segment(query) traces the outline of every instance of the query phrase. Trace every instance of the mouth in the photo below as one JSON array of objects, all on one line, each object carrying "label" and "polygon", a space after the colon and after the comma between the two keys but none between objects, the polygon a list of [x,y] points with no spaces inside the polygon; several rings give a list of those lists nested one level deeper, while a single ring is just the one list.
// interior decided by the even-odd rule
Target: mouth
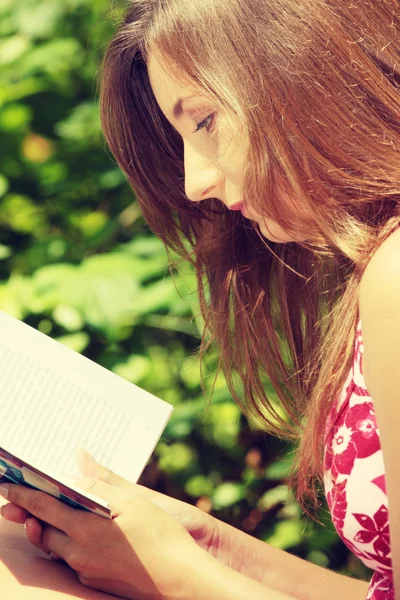
[{"label": "mouth", "polygon": [[228,205],[229,210],[236,211],[241,211],[243,207],[243,202],[240,202],[233,205],[229,206]]},{"label": "mouth", "polygon": [[228,207],[230,209],[228,210],[236,211],[240,211],[244,217],[248,218],[249,217],[249,213],[247,211],[246,206],[244,202],[240,202]]}]

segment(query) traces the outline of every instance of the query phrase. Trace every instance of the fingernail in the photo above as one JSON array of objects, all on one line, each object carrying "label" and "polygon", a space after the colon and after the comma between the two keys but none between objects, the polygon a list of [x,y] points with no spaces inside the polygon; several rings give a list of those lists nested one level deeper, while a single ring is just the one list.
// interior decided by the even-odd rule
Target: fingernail
[{"label": "fingernail", "polygon": [[95,459],[93,457],[85,448],[81,447],[80,450],[83,456],[87,459],[94,461]]},{"label": "fingernail", "polygon": [[3,498],[8,498],[9,489],[8,484],[0,484],[0,496],[5,497]]}]

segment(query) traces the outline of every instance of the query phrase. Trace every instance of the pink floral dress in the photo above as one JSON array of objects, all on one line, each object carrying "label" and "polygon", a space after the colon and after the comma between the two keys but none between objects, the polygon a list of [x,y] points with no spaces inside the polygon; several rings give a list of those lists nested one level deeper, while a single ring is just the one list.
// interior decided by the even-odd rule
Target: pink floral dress
[{"label": "pink floral dress", "polygon": [[366,388],[362,372],[363,344],[360,322],[356,334],[353,365],[338,402],[333,408],[327,423],[324,464],[325,478],[325,491],[333,522],[340,537],[353,553],[357,555],[374,573],[370,583],[367,596],[367,600],[394,600],[389,532],[388,503],[385,486],[385,478],[383,458],[373,403]]}]

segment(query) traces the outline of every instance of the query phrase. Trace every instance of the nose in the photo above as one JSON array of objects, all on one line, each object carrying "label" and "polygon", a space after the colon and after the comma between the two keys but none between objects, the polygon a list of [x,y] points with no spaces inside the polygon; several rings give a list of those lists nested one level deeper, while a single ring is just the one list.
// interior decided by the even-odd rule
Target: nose
[{"label": "nose", "polygon": [[214,161],[200,155],[193,149],[185,147],[184,156],[185,182],[185,192],[188,199],[194,202],[198,202],[207,198],[216,197],[221,196],[222,176]]}]

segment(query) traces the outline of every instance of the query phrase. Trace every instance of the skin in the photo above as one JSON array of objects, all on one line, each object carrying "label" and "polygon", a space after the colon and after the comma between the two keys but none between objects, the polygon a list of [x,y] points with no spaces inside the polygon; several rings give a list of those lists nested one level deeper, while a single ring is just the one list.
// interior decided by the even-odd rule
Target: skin
[{"label": "skin", "polygon": [[[76,480],[75,484],[86,490],[97,481],[127,492],[133,498],[139,494],[154,504],[186,529],[196,544],[216,562],[228,568],[229,578],[224,582],[228,587],[227,596],[234,598],[231,586],[233,572],[246,576],[235,585],[235,589],[245,598],[251,593],[252,579],[264,587],[253,590],[255,599],[267,596],[269,600],[280,598],[297,598],[301,600],[364,600],[368,584],[341,576],[311,564],[272,547],[220,521],[192,506],[141,486],[135,485],[119,477],[92,459],[81,455],[78,461],[81,472],[88,477]],[[49,535],[50,528],[42,522],[54,518],[54,506],[52,517],[47,516],[44,508],[38,508],[37,498],[42,496],[45,502],[49,496],[17,486],[12,486],[14,496],[3,512],[4,518],[17,523],[24,523],[29,517],[27,535],[32,544],[43,552],[60,551]],[[30,584],[64,591],[66,584],[71,584],[70,597],[87,598],[85,587],[80,595],[76,588],[78,582],[75,572],[63,563],[53,563],[36,557],[11,565],[11,570],[19,578],[24,577],[28,566],[34,561],[41,561],[39,573],[31,567],[31,572],[36,573],[36,577],[31,575]],[[204,565],[202,558],[189,553],[185,573],[185,582],[196,579],[193,564],[200,568],[207,568],[211,578],[210,564]],[[209,588],[203,576],[201,580],[201,592],[205,590],[211,599],[210,589],[215,589],[215,582],[209,581]],[[61,522],[66,505],[50,499],[56,506],[56,513]],[[95,516],[98,526],[105,525],[105,519]],[[174,549],[178,557],[184,550],[184,546]],[[42,510],[41,521],[31,516]],[[201,598],[192,587],[190,597]],[[152,552],[157,552],[157,542],[152,541]],[[95,556],[99,555],[99,541],[96,542]],[[111,494],[103,488],[98,495]],[[57,566],[61,572],[50,571]],[[151,528],[156,527],[151,516]],[[105,573],[110,569],[98,567]],[[124,597],[132,597],[126,592]],[[17,586],[16,592],[22,589]],[[217,573],[220,580],[221,574]]]},{"label": "skin", "polygon": [[400,428],[400,407],[399,403],[400,385],[399,355],[400,334],[400,231],[398,228],[381,246],[369,262],[360,287],[360,316],[362,321],[364,348],[363,371],[366,384],[373,400],[378,424],[385,467],[385,477],[389,508],[390,537],[395,593],[395,598],[400,598],[400,472],[399,468],[400,454],[399,434]]},{"label": "skin", "polygon": [[[21,521],[21,508],[7,504],[6,500],[0,499],[0,507],[8,505],[6,512],[12,519],[0,518],[0,598],[11,598],[15,600],[61,600],[75,598],[82,600],[106,600],[114,597],[84,586],[80,583],[75,572],[67,565],[60,562],[50,561],[48,556],[28,539],[23,527],[19,523],[23,523],[26,517]],[[36,527],[41,530],[39,520]]]},{"label": "skin", "polygon": [[53,551],[73,569],[83,585],[132,600],[166,600],[191,598],[201,600],[210,598],[239,600],[249,595],[256,600],[264,599],[267,591],[271,600],[290,600],[291,596],[272,590],[221,563],[203,548],[180,522],[149,499],[144,489],[120,479],[112,480],[119,485],[113,485],[92,477],[78,479],[81,488],[107,500],[114,516],[112,520],[71,508],[47,494],[13,484],[5,484],[11,505],[7,508],[16,520],[18,511],[24,520],[28,513],[42,521],[40,539],[35,541],[45,551]]},{"label": "skin", "polygon": [[[236,131],[232,131],[222,111],[193,90],[192,86],[183,84],[172,77],[167,68],[151,53],[148,62],[148,70],[150,82],[156,101],[166,118],[181,136],[184,146],[185,192],[190,201],[197,202],[210,198],[217,198],[228,208],[245,201],[244,216],[256,223],[262,236],[271,241],[281,243],[304,240],[306,237],[289,235],[277,222],[268,217],[259,214],[243,195],[244,167],[246,161],[248,142],[243,128],[238,125]],[[279,195],[285,210],[293,213],[294,206],[289,193],[281,181]],[[182,114],[176,118],[173,113],[173,108],[178,98],[189,98],[182,103]],[[203,128],[195,132],[200,123]],[[294,215],[299,221],[300,213]]]},{"label": "skin", "polygon": [[[48,567],[64,568],[64,574],[76,573],[83,590],[91,587],[128,598],[233,598],[247,597],[273,600],[295,598],[302,600],[360,600],[366,597],[368,584],[337,575],[277,550],[221,522],[191,506],[122,480],[94,461],[80,465],[85,477],[75,483],[109,501],[117,518],[113,522],[69,508],[47,495],[17,486],[10,486],[10,503],[3,511],[3,518],[22,524],[29,516],[28,539],[43,552],[55,551],[66,563],[47,563]],[[400,262],[400,233],[392,236],[376,253],[367,269],[360,287],[360,307],[365,343],[365,378],[375,403],[385,463],[390,511],[391,538],[396,592],[400,594],[400,513],[395,501],[400,492],[400,478],[397,467],[400,454],[396,438],[400,423],[397,399],[400,382],[396,360],[400,335]],[[159,63],[150,57],[149,71],[152,88],[162,112],[182,137],[185,150],[185,188],[188,199],[194,202],[213,197],[229,207],[243,200],[243,165],[246,158],[245,143],[238,144],[219,112],[199,95],[184,102],[180,117],[173,116],[172,108],[178,98],[192,92],[191,88],[175,81]],[[257,223],[262,234],[269,240],[282,243],[294,240],[274,222],[264,219],[246,202],[245,216]],[[207,125],[194,133],[199,124]],[[61,570],[56,576],[64,577]]]}]

